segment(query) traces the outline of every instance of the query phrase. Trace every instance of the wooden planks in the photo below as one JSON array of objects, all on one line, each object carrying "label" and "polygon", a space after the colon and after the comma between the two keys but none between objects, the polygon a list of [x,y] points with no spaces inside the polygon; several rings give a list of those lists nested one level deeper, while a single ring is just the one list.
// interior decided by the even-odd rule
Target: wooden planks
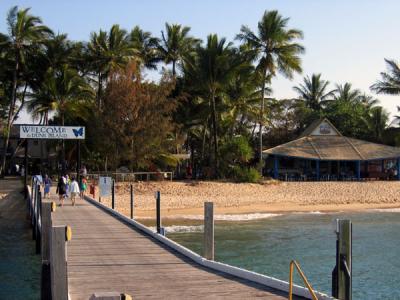
[{"label": "wooden planks", "polygon": [[69,290],[72,300],[81,299],[88,299],[94,292],[115,292],[131,294],[135,299],[249,299],[261,297],[265,299],[286,299],[287,295],[282,292],[219,272],[206,269],[141,232],[127,225],[100,209],[82,200],[78,200],[74,208],[69,202],[63,207],[58,207],[53,214],[53,225],[69,225],[72,229],[72,240],[68,242],[68,280]]}]

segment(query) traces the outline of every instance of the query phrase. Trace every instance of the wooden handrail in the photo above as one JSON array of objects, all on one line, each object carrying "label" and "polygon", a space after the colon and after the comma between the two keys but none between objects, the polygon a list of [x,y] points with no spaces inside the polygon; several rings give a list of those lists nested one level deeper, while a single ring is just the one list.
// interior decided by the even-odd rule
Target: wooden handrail
[{"label": "wooden handrail", "polygon": [[293,259],[290,263],[289,286],[289,300],[292,300],[293,294],[293,274],[294,266],[295,266],[304,283],[308,289],[311,295],[313,300],[318,300],[317,296],[316,296],[314,291],[312,287],[305,276],[300,267],[298,263],[294,260]]}]

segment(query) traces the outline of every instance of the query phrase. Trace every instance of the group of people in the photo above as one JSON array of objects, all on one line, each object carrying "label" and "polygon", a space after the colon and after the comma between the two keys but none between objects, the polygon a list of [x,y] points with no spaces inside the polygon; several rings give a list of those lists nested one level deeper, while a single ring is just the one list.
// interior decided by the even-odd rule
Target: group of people
[{"label": "group of people", "polygon": [[69,198],[71,199],[73,207],[74,206],[75,206],[76,199],[79,195],[82,199],[84,197],[87,187],[87,181],[86,179],[83,175],[79,184],[74,176],[73,175],[71,179],[68,175],[66,175],[64,176],[59,177],[57,185],[57,189],[56,191],[59,196],[60,206],[64,206],[64,199]]}]

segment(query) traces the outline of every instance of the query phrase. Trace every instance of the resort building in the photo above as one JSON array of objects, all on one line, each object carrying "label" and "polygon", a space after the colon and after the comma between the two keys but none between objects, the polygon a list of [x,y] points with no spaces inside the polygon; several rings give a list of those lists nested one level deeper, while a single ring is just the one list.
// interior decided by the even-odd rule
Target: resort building
[{"label": "resort building", "polygon": [[364,141],[343,136],[327,118],[313,122],[298,139],[263,151],[268,171],[273,178],[283,180],[355,180],[378,179],[395,179],[400,180],[400,148]]}]

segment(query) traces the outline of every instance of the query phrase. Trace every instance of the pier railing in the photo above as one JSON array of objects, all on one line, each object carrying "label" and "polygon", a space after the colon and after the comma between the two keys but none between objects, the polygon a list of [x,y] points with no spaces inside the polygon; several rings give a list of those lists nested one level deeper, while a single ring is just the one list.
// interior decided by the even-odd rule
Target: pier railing
[{"label": "pier railing", "polygon": [[42,266],[41,287],[41,300],[53,299],[68,300],[67,251],[66,249],[68,240],[71,240],[72,232],[71,227],[63,225],[59,226],[54,226],[52,220],[52,214],[56,211],[56,206],[55,202],[42,202],[41,183],[41,176],[34,176],[31,180],[31,186],[26,186],[27,196],[27,204],[32,226],[32,236],[36,243],[36,253],[41,255]]},{"label": "pier railing", "polygon": [[111,177],[117,182],[132,182],[139,181],[162,180],[168,180],[172,181],[174,174],[173,172],[167,172],[161,171],[159,172],[137,172],[127,173],[111,172],[107,172],[89,173],[85,176],[90,180],[98,180],[100,176],[106,176]]},{"label": "pier railing", "polygon": [[290,263],[289,278],[289,300],[292,300],[293,298],[293,276],[294,268],[295,266],[299,274],[310,293],[313,300],[318,300],[318,299],[312,287],[308,281],[306,277],[302,271],[299,264],[294,260],[293,259]]}]

